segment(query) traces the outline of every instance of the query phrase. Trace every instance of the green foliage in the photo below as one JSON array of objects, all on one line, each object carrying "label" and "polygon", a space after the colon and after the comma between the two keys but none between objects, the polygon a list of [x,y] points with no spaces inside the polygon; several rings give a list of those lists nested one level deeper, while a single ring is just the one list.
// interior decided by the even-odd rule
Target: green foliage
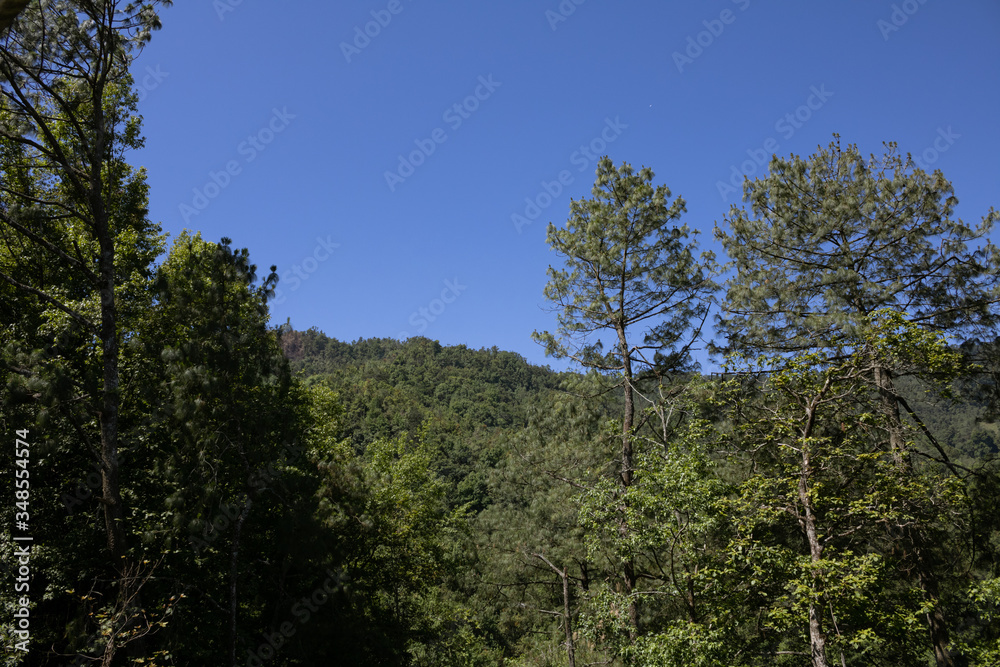
[{"label": "green foliage", "polygon": [[[590,596],[582,621],[589,638],[629,664],[679,665],[698,660],[690,664],[725,664],[735,653],[723,651],[718,626],[723,613],[716,604],[721,595],[716,553],[724,547],[728,526],[715,507],[726,497],[728,486],[711,451],[720,436],[716,425],[702,417],[712,407],[693,385],[687,394],[673,406],[676,411],[687,413],[687,419],[672,431],[666,441],[647,437],[636,440],[635,471],[630,486],[623,487],[604,477],[580,498],[580,521],[586,533],[589,559],[610,564],[612,571],[628,559],[633,561],[639,583],[631,593],[620,588],[612,578],[605,578]],[[641,632],[633,638],[625,610],[633,600],[641,611]]]},{"label": "green foliage", "polygon": [[[807,534],[812,572],[782,577],[809,583],[808,621],[810,650],[817,665],[828,650],[844,651],[845,637],[855,651],[862,646],[867,660],[922,663],[924,650],[917,645],[921,618],[938,666],[956,665],[948,633],[966,613],[959,593],[976,574],[966,569],[977,551],[944,547],[973,540],[975,514],[966,521],[971,489],[984,490],[974,478],[984,474],[954,461],[914,405],[927,407],[927,395],[948,398],[953,387],[967,385],[980,370],[963,362],[943,337],[992,339],[998,312],[1000,252],[987,238],[998,216],[991,208],[977,228],[950,219],[956,201],[952,187],[939,171],[929,175],[898,156],[890,143],[885,156],[865,161],[853,145],[842,151],[837,141],[809,158],[772,159],[770,174],[745,186],[750,212],[733,207],[727,220],[731,229],[715,231],[735,263],[736,275],[728,282],[719,331],[728,339],[719,349],[765,355],[759,364],[774,375],[764,386],[763,415],[749,422],[767,424],[757,454],[778,444],[796,451],[783,472],[765,472],[758,496],[750,496],[748,511],[762,498],[786,497],[785,512],[798,496],[800,528]],[[862,620],[820,574],[836,568],[824,558],[835,552],[836,560],[867,557],[853,544],[835,546],[846,534],[822,525],[830,516],[851,527],[850,536],[883,560],[857,561],[852,568],[871,574],[862,590],[887,608],[878,619]],[[789,416],[766,401],[769,386],[796,408]]]},{"label": "green foliage", "polygon": [[[686,338],[693,328],[698,331],[708,309],[707,295],[715,288],[711,280],[715,270],[711,252],[696,258],[690,228],[674,224],[685,210],[685,200],[678,198],[668,204],[670,190],[665,186],[652,187],[653,171],[647,167],[636,173],[628,163],[616,168],[606,156],[599,162],[591,199],[574,200],[565,229],[549,223],[547,237],[550,247],[560,254],[566,268],[548,270],[549,281],[544,296],[555,305],[559,326],[556,334],[535,332],[532,338],[545,346],[547,354],[560,358],[570,357],[584,367],[606,372],[624,372],[628,364],[635,363],[638,369],[674,370],[690,363]],[[621,340],[626,331],[631,332],[642,326],[643,344],[627,345]],[[604,353],[604,342],[593,337],[603,331],[612,337],[610,350]]]},{"label": "green foliage", "polygon": [[155,272],[164,239],[147,217],[146,175],[123,158],[143,143],[128,64],[158,21],[153,3],[33,3],[0,46],[0,376],[4,389],[0,431],[32,430],[33,636],[38,652],[7,664],[98,660],[113,664],[275,664],[526,665],[609,664],[713,667],[816,664],[925,666],[935,650],[942,666],[1000,662],[1000,533],[996,427],[977,418],[997,385],[988,381],[996,322],[1000,252],[987,239],[997,216],[991,210],[975,229],[951,218],[955,194],[940,172],[928,175],[894,153],[864,161],[853,146],[772,162],[770,175],[746,185],[748,210],[733,209],[719,237],[735,263],[719,323],[737,375],[724,382],[697,377],[690,352],[709,310],[717,269],[710,252],[696,258],[693,231],[678,222],[686,204],[653,182],[653,171],[601,160],[591,198],[574,201],[565,227],[549,226],[547,239],[564,264],[550,269],[546,295],[556,307],[558,328],[535,336],[551,355],[575,359],[589,374],[557,374],[506,351],[446,347],[428,339],[335,341],[318,332],[268,328],[276,267],[260,281],[246,251],[184,232]]},{"label": "green foliage", "polygon": [[633,664],[651,667],[737,667],[733,661],[731,650],[727,649],[723,633],[704,624],[681,620],[671,622],[660,632],[643,636],[637,639],[634,645],[623,648],[624,656]]},{"label": "green foliage", "polygon": [[[330,627],[333,636],[348,642],[352,632],[367,639],[349,654],[354,664],[379,664],[387,659],[400,664],[489,664],[494,650],[484,638],[471,611],[444,586],[467,559],[457,547],[466,541],[467,523],[465,508],[450,509],[445,494],[447,485],[431,470],[432,448],[422,439],[379,440],[371,444],[363,457],[354,453],[345,439],[334,443],[319,433],[327,429],[320,420],[311,442],[317,443],[311,451],[321,476],[317,514],[325,530],[337,536],[339,561],[350,587],[345,620],[350,630]],[[335,395],[321,384],[310,390],[315,407],[328,415],[336,404]]]},{"label": "green foliage", "polygon": [[559,376],[547,368],[532,366],[517,354],[496,350],[471,350],[464,346],[446,347],[427,339],[415,338],[404,343],[382,339],[362,340],[349,344],[330,339],[314,329],[305,332],[285,331],[281,341],[294,369],[308,376],[306,383],[325,383],[337,390],[343,402],[345,431],[356,451],[363,452],[374,441],[412,436],[420,432],[434,450],[432,465],[449,484],[448,498],[454,508],[466,504],[479,511],[490,502],[486,492],[488,470],[502,455],[497,448],[498,435],[505,429],[516,428],[526,423],[528,409],[541,393],[558,385]]},{"label": "green foliage", "polygon": [[898,311],[923,327],[957,336],[988,329],[995,324],[998,295],[995,278],[1000,262],[1000,252],[988,239],[998,215],[991,209],[977,228],[951,219],[956,200],[952,186],[939,171],[928,175],[897,154],[895,144],[887,144],[884,157],[865,159],[852,144],[842,151],[838,139],[809,158],[773,158],[767,176],[746,183],[744,198],[750,210],[733,207],[726,219],[729,229],[716,228],[716,235],[733,261],[736,275],[727,282],[719,331],[727,338],[721,348],[792,353],[820,348],[835,356],[852,345],[869,315],[882,307]]},{"label": "green foliage", "polygon": [[969,664],[978,665],[991,665],[1000,663],[1000,632],[995,631],[1000,617],[1000,578],[980,580],[970,586],[966,593],[966,599],[982,620],[983,626],[972,628],[971,636],[962,637],[957,643],[959,650],[969,658]]},{"label": "green foliage", "polygon": [[[504,455],[491,472],[488,490],[493,503],[476,517],[473,526],[480,559],[475,565],[480,579],[468,592],[482,614],[504,638],[510,655],[520,656],[519,664],[562,664],[566,650],[557,646],[565,636],[564,619],[557,616],[564,607],[562,580],[556,569],[566,573],[570,590],[571,624],[576,622],[581,601],[595,581],[604,576],[603,565],[588,558],[585,541],[587,532],[578,519],[579,498],[606,473],[609,441],[600,409],[569,393],[546,394],[530,411],[527,427],[507,435],[502,445]],[[600,658],[602,653],[591,650],[581,638],[577,654]]]},{"label": "green foliage", "polygon": [[[761,636],[790,637],[809,629],[812,640],[824,639],[827,652],[866,664],[925,664],[926,619],[937,603],[914,579],[898,578],[897,568],[907,567],[906,545],[915,530],[943,535],[964,509],[959,480],[916,471],[880,444],[886,415],[857,407],[867,392],[865,382],[868,359],[882,364],[890,357],[900,364],[914,361],[945,381],[961,370],[961,356],[949,348],[942,338],[905,321],[900,315],[883,311],[871,315],[863,340],[870,352],[831,366],[819,352],[787,360],[782,370],[768,376],[759,393],[740,399],[735,411],[742,416],[734,435],[747,469],[754,471],[740,484],[739,493],[721,503],[719,509],[732,518],[735,534],[726,550],[730,574],[747,598],[759,600]],[[808,643],[789,649],[808,652]]]}]

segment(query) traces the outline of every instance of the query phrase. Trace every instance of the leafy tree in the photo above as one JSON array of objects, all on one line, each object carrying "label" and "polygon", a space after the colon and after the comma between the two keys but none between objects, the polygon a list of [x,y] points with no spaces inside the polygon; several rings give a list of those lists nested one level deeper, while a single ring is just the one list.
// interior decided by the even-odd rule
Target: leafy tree
[{"label": "leafy tree", "polygon": [[[720,350],[768,354],[777,368],[791,355],[815,351],[817,365],[838,364],[869,349],[864,344],[872,314],[885,307],[903,315],[909,323],[925,331],[979,337],[996,325],[1000,300],[1000,250],[987,240],[998,214],[991,209],[977,228],[951,218],[957,200],[951,185],[938,170],[928,175],[897,154],[895,144],[887,144],[884,157],[865,160],[854,145],[841,150],[839,138],[810,158],[773,158],[768,175],[744,185],[749,211],[733,206],[728,217],[729,231],[716,228],[716,234],[733,260],[736,274],[729,280],[718,327],[726,339]],[[898,378],[921,371],[919,364],[902,367],[894,357],[868,360],[866,381],[877,390],[886,444],[900,463],[908,461],[912,453],[905,437],[903,413],[919,424],[923,423],[896,387]],[[916,561],[906,568],[918,573],[929,601],[938,600],[936,579],[927,568],[931,544],[918,527],[909,533]],[[927,616],[938,665],[954,665],[947,648],[948,631],[939,607]],[[926,444],[935,448],[934,459],[956,471],[936,439],[927,438]]]},{"label": "leafy tree", "polygon": [[[715,263],[708,252],[696,259],[688,227],[675,224],[686,208],[682,198],[668,203],[670,192],[666,186],[653,187],[653,170],[644,167],[637,173],[628,163],[616,168],[607,156],[599,162],[592,200],[572,201],[570,217],[564,229],[548,225],[548,242],[565,262],[565,269],[549,268],[545,295],[555,306],[559,325],[556,334],[534,332],[533,338],[545,346],[547,355],[571,359],[585,368],[611,378],[611,384],[622,391],[621,447],[617,481],[623,490],[631,485],[634,471],[633,439],[636,431],[636,398],[640,380],[646,377],[664,377],[691,365],[690,349],[708,312]],[[622,562],[622,581],[627,595],[637,587],[633,560],[627,555]],[[633,636],[640,625],[635,601],[628,604]],[[619,518],[620,531],[629,532],[625,509]],[[609,350],[605,353],[601,333],[610,338]]]},{"label": "leafy tree", "polygon": [[[141,347],[146,355],[135,354],[137,366],[145,361],[148,381],[131,395],[143,406],[157,438],[153,439],[154,465],[149,467],[151,487],[165,490],[159,500],[172,509],[168,524],[150,527],[152,532],[162,534],[182,554],[195,555],[194,570],[203,572],[200,583],[192,590],[181,590],[203,605],[226,610],[228,664],[235,664],[243,627],[254,625],[254,613],[246,620],[240,618],[240,608],[260,609],[261,599],[250,605],[245,600],[261,594],[270,571],[251,567],[249,563],[276,550],[281,540],[292,536],[275,527],[279,517],[292,514],[286,479],[303,427],[305,401],[293,384],[275,333],[267,329],[267,301],[277,277],[273,272],[256,287],[256,267],[249,263],[248,252],[231,250],[229,238],[216,245],[183,233],[157,272],[157,303],[133,347]],[[191,529],[191,535],[177,534],[174,528]],[[248,570],[262,576],[248,576]]]},{"label": "leafy tree", "polygon": [[886,415],[870,411],[858,414],[857,401],[875,390],[866,381],[873,365],[890,362],[917,367],[944,386],[961,371],[961,357],[937,334],[921,330],[898,313],[880,309],[871,315],[857,354],[836,364],[817,364],[818,353],[797,356],[765,380],[758,395],[738,394],[735,443],[753,464],[738,494],[721,507],[733,520],[736,534],[726,550],[731,570],[749,599],[759,601],[762,631],[756,651],[788,656],[807,655],[814,667],[834,664],[926,665],[925,619],[936,606],[915,579],[896,577],[895,568],[905,557],[899,538],[918,525],[925,533],[938,535],[962,512],[957,480],[933,473],[915,474],[888,451],[876,446]]},{"label": "leafy tree", "polygon": [[[147,262],[156,255],[156,230],[146,218],[144,174],[128,167],[123,154],[142,145],[128,68],[133,52],[149,39],[150,31],[160,26],[154,6],[170,2],[122,3],[111,0],[82,0],[73,2],[35,3],[26,7],[0,45],[0,143],[5,154],[0,189],[0,233],[9,249],[31,248],[28,256],[58,268],[4,263],[0,277],[8,292],[31,298],[55,317],[68,318],[64,329],[95,347],[100,363],[98,376],[83,378],[82,398],[99,430],[101,491],[108,556],[117,572],[119,605],[142,608],[137,592],[137,566],[130,555],[119,468],[120,347],[129,294],[125,285],[148,268]],[[126,632],[138,622],[141,611],[126,612],[122,626],[110,633],[104,661],[108,664],[115,652],[119,629]],[[59,274],[73,277],[64,282]]]},{"label": "leafy tree", "polygon": [[[735,274],[727,283],[718,329],[725,338],[720,350],[781,355],[818,351],[831,363],[855,352],[855,345],[872,313],[884,307],[904,313],[909,321],[929,330],[967,337],[996,325],[1000,300],[1000,250],[988,240],[998,215],[991,209],[976,228],[951,218],[957,200],[952,187],[939,170],[929,175],[898,155],[895,143],[886,144],[886,155],[865,160],[854,144],[842,150],[838,139],[808,159],[774,157],[767,176],[746,183],[744,197],[750,211],[733,206],[726,220],[729,230],[716,227],[716,235],[733,261]],[[894,368],[874,366],[871,380],[880,388],[884,409],[892,418],[890,437],[894,447],[899,448],[899,403],[893,391]]]},{"label": "leafy tree", "polygon": [[[497,658],[465,601],[452,594],[458,570],[468,559],[465,508],[450,509],[445,495],[446,483],[432,471],[433,449],[422,436],[372,442],[364,456],[356,454],[346,440],[323,436],[309,452],[317,467],[320,486],[315,495],[320,501],[315,513],[331,538],[330,545],[336,565],[344,574],[345,593],[337,607],[315,621],[325,651],[312,654],[352,664],[473,665],[496,664]],[[318,404],[329,404],[334,394],[320,383],[309,390]]]}]

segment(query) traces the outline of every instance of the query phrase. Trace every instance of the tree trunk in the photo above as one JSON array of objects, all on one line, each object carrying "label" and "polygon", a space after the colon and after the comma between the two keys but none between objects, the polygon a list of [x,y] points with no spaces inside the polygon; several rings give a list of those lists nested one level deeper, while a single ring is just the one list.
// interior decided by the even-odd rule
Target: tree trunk
[{"label": "tree trunk", "polygon": [[[634,404],[633,375],[630,353],[624,329],[618,329],[620,351],[623,363],[623,386],[625,402],[622,425],[622,469],[620,479],[624,496],[632,483],[634,464],[632,440],[635,408]],[[622,575],[625,593],[628,597],[629,632],[630,640],[634,642],[640,632],[638,606],[633,595],[638,580],[635,572],[634,559],[629,555],[624,562]],[[621,537],[626,540],[629,532],[627,516],[627,506],[628,500],[625,496],[619,530]]]},{"label": "tree trunk", "polygon": [[936,663],[938,667],[954,667],[955,664],[948,649],[949,635],[946,622],[943,613],[941,612],[937,596],[931,590],[936,588],[936,580],[928,581],[921,578],[921,586],[927,599],[933,603],[935,607],[926,615]]},{"label": "tree trunk", "polygon": [[124,516],[119,477],[118,434],[118,418],[120,401],[119,386],[117,319],[114,290],[114,250],[110,239],[106,239],[101,235],[101,281],[100,292],[102,321],[100,334],[103,353],[103,393],[100,417],[101,434],[102,502],[104,511],[108,546],[116,568],[123,569],[122,559],[128,554],[124,526]]},{"label": "tree trunk", "polygon": [[912,538],[917,565],[919,585],[924,595],[925,600],[933,606],[926,616],[927,624],[937,667],[954,667],[955,663],[948,648],[949,640],[949,634],[945,617],[940,607],[939,598],[938,580],[933,567],[926,562],[928,550],[922,535],[918,532]]},{"label": "tree trunk", "polygon": [[[820,562],[822,558],[823,546],[819,539],[814,511],[809,491],[809,480],[812,474],[810,453],[808,441],[812,434],[816,408],[814,403],[807,410],[807,420],[802,432],[801,451],[801,463],[798,490],[799,501],[802,507],[801,524],[806,534],[811,560],[814,565]],[[825,644],[826,636],[822,626],[820,606],[815,598],[809,602],[809,630],[811,662],[813,667],[828,667]],[[821,573],[815,567],[811,575],[813,580],[812,591],[814,596],[821,587],[820,578]]]},{"label": "tree trunk", "polygon": [[124,620],[117,633],[126,639],[118,645],[128,644],[131,657],[146,657],[146,643],[142,633],[130,638],[129,634],[141,621],[143,607],[140,590],[141,570],[128,552],[125,524],[125,515],[120,483],[119,428],[120,395],[118,319],[115,289],[116,277],[116,251],[114,235],[104,196],[103,155],[110,139],[106,131],[103,105],[104,85],[96,85],[92,94],[95,139],[90,161],[88,201],[94,233],[99,245],[98,273],[101,308],[100,336],[103,356],[103,384],[100,417],[101,439],[102,498],[108,544],[113,566],[118,573],[119,601]]},{"label": "tree trunk", "polygon": [[575,649],[572,628],[572,620],[570,602],[570,593],[568,575],[565,566],[560,575],[562,579],[564,610],[564,623],[568,660],[569,667],[575,667]]},{"label": "tree trunk", "polygon": [[[803,465],[799,488],[799,497],[803,507],[803,522],[810,551],[811,561],[815,564],[821,560],[823,547],[820,543],[816,529],[816,525],[806,480],[809,473],[809,462],[807,446],[803,446]],[[828,667],[825,646],[826,637],[822,625],[820,611],[815,601],[810,601],[809,608],[809,630],[811,659],[813,667]],[[820,573],[815,570],[812,575],[813,579],[813,591],[815,592],[820,585],[818,581]]]},{"label": "tree trunk", "polygon": [[[134,570],[129,562],[124,526],[124,516],[119,477],[118,436],[119,386],[117,325],[114,291],[113,263],[114,253],[113,248],[107,248],[102,237],[100,298],[101,302],[101,337],[103,356],[103,392],[100,416],[101,441],[102,505],[105,520],[106,536],[112,566],[117,574],[118,586],[118,603],[124,619],[121,630],[125,632],[133,625],[129,609],[132,605],[132,574]],[[116,628],[109,637],[102,662],[103,667],[111,667],[118,645]]]},{"label": "tree trunk", "polygon": [[902,464],[906,462],[905,451],[905,440],[903,433],[899,402],[895,394],[891,371],[876,363],[874,370],[874,380],[879,392],[882,412],[886,416],[888,423],[890,448],[897,463]]},{"label": "tree trunk", "polygon": [[[102,491],[101,501],[105,520],[106,535],[112,566],[117,574],[118,592],[117,606],[122,615],[122,624],[113,630],[106,649],[103,665],[110,665],[118,647],[129,644],[129,653],[136,657],[144,657],[145,641],[140,635],[129,641],[128,634],[141,623],[142,604],[138,584],[141,574],[129,554],[125,528],[125,517],[119,475],[119,415],[120,403],[118,322],[115,292],[115,246],[102,195],[101,162],[95,161],[91,176],[90,206],[100,250],[99,263],[99,291],[101,307],[100,335],[102,350],[103,379],[102,400],[100,411]],[[103,133],[99,133],[97,147],[103,147]],[[103,115],[98,109],[95,113],[99,120],[103,120]]]},{"label": "tree trunk", "polygon": [[561,579],[563,594],[563,613],[567,652],[569,667],[575,667],[575,644],[573,639],[571,605],[568,570],[565,565],[561,571],[541,553],[536,553],[533,555],[547,564]]}]

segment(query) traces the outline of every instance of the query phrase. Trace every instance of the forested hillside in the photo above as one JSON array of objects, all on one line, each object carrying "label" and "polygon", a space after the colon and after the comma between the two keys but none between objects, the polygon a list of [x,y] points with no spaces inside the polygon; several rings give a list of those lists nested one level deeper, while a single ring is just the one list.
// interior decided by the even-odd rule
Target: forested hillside
[{"label": "forested hillside", "polygon": [[490,502],[486,487],[489,471],[503,455],[503,439],[526,425],[532,407],[560,386],[560,376],[547,368],[533,367],[517,354],[495,350],[470,350],[463,346],[443,347],[437,342],[422,338],[401,342],[390,339],[359,340],[350,345],[331,339],[313,329],[304,332],[284,331],[280,341],[293,371],[299,373],[306,386],[325,385],[337,391],[343,410],[343,435],[359,455],[377,440],[405,437],[420,438],[435,449],[435,470],[450,484],[449,501],[456,506],[466,504],[478,511]]},{"label": "forested hillside", "polygon": [[[464,346],[448,347],[421,337],[402,342],[392,339],[365,339],[347,343],[331,339],[318,330],[299,331],[286,327],[281,334],[281,345],[291,369],[309,386],[319,383],[334,388],[340,396],[344,412],[345,433],[357,452],[362,453],[368,444],[382,438],[422,433],[445,451],[441,464],[447,466],[469,461],[469,470],[482,472],[478,457],[491,450],[504,435],[525,427],[532,408],[564,387],[573,374],[559,374],[527,363],[519,354],[495,350],[470,350]],[[929,394],[921,384],[905,378],[899,387],[932,435],[953,458],[970,466],[998,454],[997,425],[988,413],[988,405],[977,383],[960,382],[944,396]],[[480,509],[484,497],[475,498]],[[461,479],[446,475],[458,484]]]},{"label": "forested hillside", "polygon": [[[927,172],[890,142],[879,157],[834,140],[807,157],[774,158],[714,229],[725,259],[703,250],[685,221],[686,203],[646,168],[600,158],[590,196],[572,201],[568,219],[546,229],[555,258],[543,294],[553,312],[551,330],[523,333],[577,370],[560,374],[497,348],[475,350],[422,338],[337,341],[319,331],[272,325],[270,311],[280,279],[275,266],[260,272],[245,248],[185,230],[170,242],[149,216],[146,174],[125,160],[143,141],[130,59],[159,24],[154,5],[101,2],[29,3],[0,44],[0,355],[2,471],[9,502],[0,504],[6,583],[0,592],[4,665],[292,665],[749,667],[992,666],[1000,664],[1000,467],[995,417],[1000,411],[1000,250],[990,241],[998,215],[990,209],[974,227],[954,217],[955,193],[942,171]],[[702,349],[723,369],[705,374],[695,360]]]}]

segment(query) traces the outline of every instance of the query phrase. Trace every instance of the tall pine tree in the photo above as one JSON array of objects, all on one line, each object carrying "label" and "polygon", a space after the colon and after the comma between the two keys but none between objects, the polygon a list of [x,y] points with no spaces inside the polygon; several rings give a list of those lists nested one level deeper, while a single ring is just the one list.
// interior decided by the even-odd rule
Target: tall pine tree
[{"label": "tall pine tree", "polygon": [[[667,378],[691,366],[691,347],[707,314],[713,285],[714,263],[711,254],[695,255],[695,244],[688,226],[676,224],[686,207],[681,197],[670,201],[670,190],[664,185],[653,187],[654,172],[648,167],[636,172],[627,162],[616,168],[606,156],[599,163],[591,198],[571,202],[571,215],[564,228],[548,225],[548,243],[561,257],[566,268],[549,268],[545,295],[554,305],[559,325],[556,333],[535,332],[533,338],[545,346],[546,354],[559,358],[568,358],[610,380],[610,387],[619,389],[623,397],[620,459],[617,476],[620,489],[630,487],[635,467],[633,441],[639,425],[636,420],[640,381],[646,378]],[[626,556],[621,565],[621,581],[627,594],[635,590],[638,581],[633,558]],[[628,606],[633,637],[639,632],[639,616],[634,597]],[[619,529],[625,535],[629,530],[626,508],[622,507]],[[606,337],[609,350],[605,351],[602,335]]]},{"label": "tall pine tree", "polygon": [[[998,215],[991,209],[977,227],[952,218],[957,201],[952,186],[939,170],[930,175],[918,168],[890,142],[883,157],[865,159],[854,145],[842,149],[836,136],[835,141],[809,158],[773,158],[767,176],[746,183],[744,199],[750,210],[734,206],[726,220],[729,228],[715,231],[733,261],[735,275],[728,281],[718,328],[725,339],[717,349],[746,355],[767,354],[774,369],[796,354],[811,353],[818,368],[853,360],[866,370],[865,381],[875,390],[884,436],[879,444],[891,452],[902,469],[913,470],[903,414],[921,422],[897,388],[898,377],[918,374],[927,367],[900,363],[898,358],[871,356],[863,342],[871,333],[872,315],[883,308],[901,314],[908,328],[960,337],[983,336],[996,325],[1000,307],[1000,250],[987,240]],[[938,665],[954,665],[948,647],[948,631],[940,602],[939,579],[933,568],[928,533],[916,524],[897,537],[909,542],[909,561],[900,566],[919,580],[931,610],[926,617]],[[938,461],[950,466],[946,453],[937,446]]]}]

